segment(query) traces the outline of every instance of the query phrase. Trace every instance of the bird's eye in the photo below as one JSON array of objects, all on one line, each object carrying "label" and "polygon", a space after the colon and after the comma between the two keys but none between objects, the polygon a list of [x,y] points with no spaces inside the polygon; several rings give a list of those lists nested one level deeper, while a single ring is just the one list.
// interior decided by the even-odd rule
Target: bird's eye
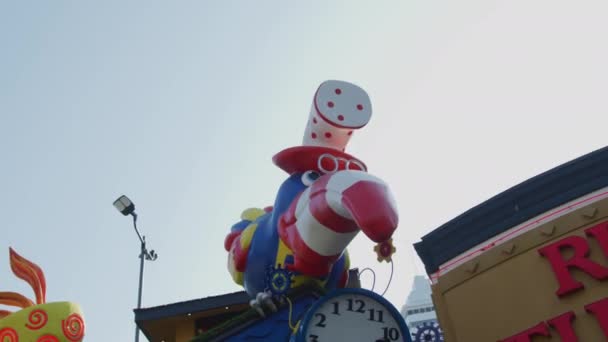
[{"label": "bird's eye", "polygon": [[320,177],[320,174],[318,172],[314,171],[307,171],[303,173],[301,179],[302,183],[306,186],[309,186],[316,180]]}]

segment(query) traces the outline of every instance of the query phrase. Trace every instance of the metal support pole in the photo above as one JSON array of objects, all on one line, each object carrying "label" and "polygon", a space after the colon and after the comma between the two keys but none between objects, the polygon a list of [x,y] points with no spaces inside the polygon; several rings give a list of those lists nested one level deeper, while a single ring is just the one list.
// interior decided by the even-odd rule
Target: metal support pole
[{"label": "metal support pole", "polygon": [[[139,232],[137,226],[137,215],[135,212],[135,206],[128,197],[123,195],[113,202],[114,207],[124,215],[131,215],[133,218],[133,227],[140,241],[140,261],[139,284],[138,291],[137,310],[141,309],[142,294],[143,288],[143,283],[144,261],[147,260],[152,261],[156,260],[158,256],[153,249],[149,253],[146,248],[145,236],[142,236]],[[135,342],[139,342],[139,328],[135,319]]]},{"label": "metal support pole", "polygon": [[[143,282],[144,260],[146,252],[147,254],[145,243],[145,236],[144,236],[141,242],[141,249],[139,257],[140,259],[140,268],[139,279],[138,298],[137,309],[140,309],[141,307],[142,294]],[[135,340],[135,342],[139,342],[139,328],[136,323]]]}]

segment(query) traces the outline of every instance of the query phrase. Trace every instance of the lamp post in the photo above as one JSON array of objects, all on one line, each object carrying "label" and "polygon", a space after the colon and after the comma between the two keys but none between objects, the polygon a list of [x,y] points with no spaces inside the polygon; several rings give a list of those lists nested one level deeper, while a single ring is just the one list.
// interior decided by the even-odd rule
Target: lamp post
[{"label": "lamp post", "polygon": [[[140,241],[140,256],[139,254],[140,262],[139,283],[138,294],[137,309],[141,309],[141,305],[143,282],[144,260],[153,261],[157,259],[157,255],[154,250],[147,251],[145,237],[140,234],[137,227],[137,215],[135,212],[135,207],[132,201],[125,195],[121,196],[113,203],[117,210],[119,210],[124,216],[131,215],[133,218],[133,223],[134,229]],[[135,334],[135,342],[139,342],[139,329],[136,323]]]}]

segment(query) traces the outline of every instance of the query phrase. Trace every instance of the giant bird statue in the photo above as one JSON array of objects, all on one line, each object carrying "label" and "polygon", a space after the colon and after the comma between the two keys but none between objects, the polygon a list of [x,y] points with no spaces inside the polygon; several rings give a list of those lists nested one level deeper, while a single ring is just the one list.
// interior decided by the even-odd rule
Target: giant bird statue
[{"label": "giant bird statue", "polygon": [[353,131],[367,124],[371,116],[371,103],[365,91],[356,85],[340,81],[325,81],[318,89],[315,95],[302,146],[285,149],[273,157],[274,163],[289,174],[278,190],[273,207],[262,209],[246,209],[241,216],[241,221],[234,225],[225,240],[225,249],[229,252],[228,267],[234,281],[242,285],[252,298],[252,307],[268,301],[270,296],[311,281],[327,289],[344,287],[348,280],[349,259],[346,247],[360,231],[376,243],[389,241],[398,223],[397,211],[391,193],[383,181],[368,173],[364,163],[344,151]]}]

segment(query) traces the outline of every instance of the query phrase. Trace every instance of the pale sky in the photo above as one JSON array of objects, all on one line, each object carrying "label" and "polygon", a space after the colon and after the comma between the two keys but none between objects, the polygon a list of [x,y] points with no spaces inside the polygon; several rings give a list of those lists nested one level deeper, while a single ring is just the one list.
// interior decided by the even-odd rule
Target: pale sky
[{"label": "pale sky", "polygon": [[[400,225],[395,235],[395,274],[386,296],[399,309],[408,295],[413,277],[424,270],[411,245],[423,235],[475,205],[531,177],[605,145],[608,78],[608,3],[602,1],[511,0],[415,1],[220,1],[78,1],[0,1],[0,192],[0,291],[18,291],[32,298],[31,289],[9,271],[8,246],[41,266],[47,276],[49,302],[67,300],[81,303],[87,325],[87,341],[128,341],[134,337],[133,309],[136,305],[139,245],[130,220],[116,212],[111,202],[124,193],[136,203],[140,227],[160,259],[146,264],[143,305],[148,307],[240,290],[227,273],[223,239],[244,208],[271,205],[278,187],[287,176],[270,161],[275,152],[300,144],[315,89],[323,80],[336,79],[357,83],[370,94],[374,111],[370,124],[355,134],[346,150],[367,163],[370,172],[389,183],[399,206]],[[390,266],[376,262],[372,243],[361,233],[351,245],[352,267],[371,267],[377,272],[376,291],[383,292],[389,278]],[[363,286],[372,285],[367,273]]]}]

